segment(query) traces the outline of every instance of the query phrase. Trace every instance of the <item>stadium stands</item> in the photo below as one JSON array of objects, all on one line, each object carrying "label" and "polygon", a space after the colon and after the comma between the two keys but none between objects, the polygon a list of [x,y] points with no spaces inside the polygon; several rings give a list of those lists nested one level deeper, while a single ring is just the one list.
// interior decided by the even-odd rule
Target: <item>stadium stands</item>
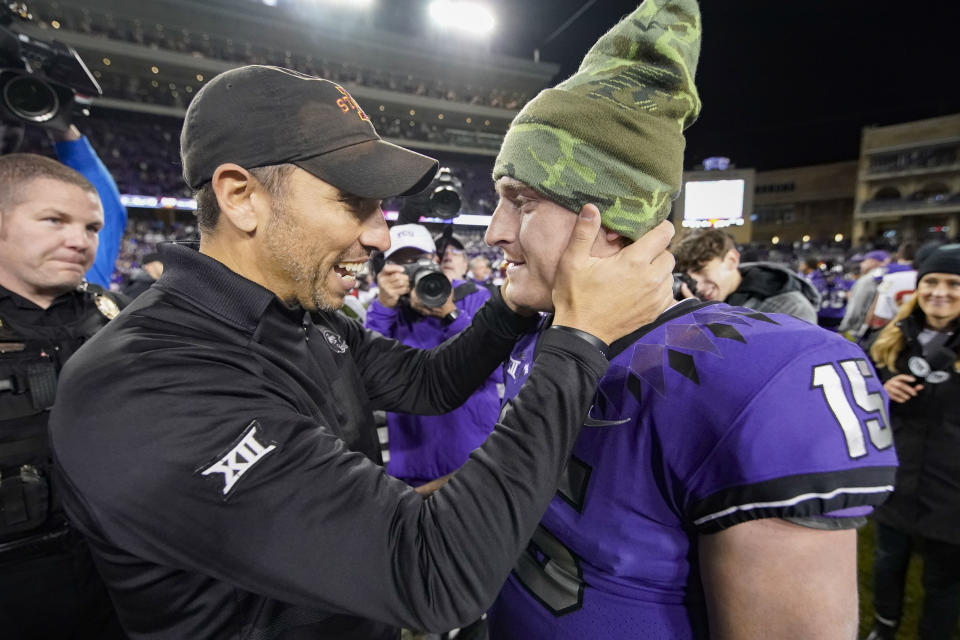
[{"label": "stadium stands", "polygon": [[[215,34],[124,17],[95,7],[79,7],[56,2],[42,1],[31,3],[33,11],[46,25],[56,20],[63,29],[157,49],[177,52],[197,57],[247,64],[265,64],[281,66],[340,82],[451,101],[514,110],[523,106],[532,96],[528,92],[511,91],[496,87],[481,87],[465,83],[461,86],[453,86],[439,79],[409,74],[391,74],[381,69],[341,63],[290,50],[282,50],[258,43],[239,40]],[[180,106],[189,99],[189,95],[171,96],[159,82],[153,87],[148,81],[145,86],[135,78],[110,78],[114,74],[106,73],[101,76],[106,94],[129,98],[133,95],[150,103]]]}]

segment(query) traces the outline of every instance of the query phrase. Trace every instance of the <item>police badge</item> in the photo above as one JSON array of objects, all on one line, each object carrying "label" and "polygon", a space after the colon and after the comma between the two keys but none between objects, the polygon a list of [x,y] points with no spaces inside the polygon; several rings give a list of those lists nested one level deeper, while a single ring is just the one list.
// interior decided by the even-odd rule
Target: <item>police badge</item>
[{"label": "police badge", "polygon": [[120,313],[120,309],[114,300],[102,294],[94,294],[94,302],[97,308],[108,320],[112,320]]}]

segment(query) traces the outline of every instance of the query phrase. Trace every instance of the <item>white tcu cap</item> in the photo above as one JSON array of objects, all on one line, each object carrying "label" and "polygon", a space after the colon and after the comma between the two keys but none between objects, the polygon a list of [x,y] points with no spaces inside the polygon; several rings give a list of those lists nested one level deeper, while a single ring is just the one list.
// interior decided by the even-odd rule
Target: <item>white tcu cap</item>
[{"label": "white tcu cap", "polygon": [[417,224],[406,224],[404,225],[396,225],[390,228],[391,247],[384,254],[385,258],[389,258],[392,254],[401,249],[412,247],[428,253],[436,253],[436,247],[433,239],[429,232],[424,226]]}]

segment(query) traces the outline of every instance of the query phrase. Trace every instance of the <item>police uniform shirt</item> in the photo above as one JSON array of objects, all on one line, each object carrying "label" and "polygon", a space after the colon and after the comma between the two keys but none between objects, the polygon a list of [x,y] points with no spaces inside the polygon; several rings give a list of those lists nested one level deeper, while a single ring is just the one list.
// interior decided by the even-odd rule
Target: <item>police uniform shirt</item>
[{"label": "police uniform shirt", "polygon": [[119,310],[115,301],[103,302],[107,295],[99,286],[89,290],[85,284],[82,289],[70,291],[59,296],[45,309],[23,296],[0,286],[0,542],[9,542],[45,530],[60,529],[63,515],[47,515],[51,509],[46,497],[36,504],[27,498],[12,479],[19,478],[23,470],[38,474],[41,494],[47,494],[49,455],[46,433],[48,411],[54,402],[58,372],[69,357],[110,319],[100,309]]},{"label": "police uniform shirt", "polygon": [[97,306],[96,295],[109,295],[98,287],[90,286],[91,292],[78,290],[70,291],[55,298],[47,309],[43,309],[35,303],[0,285],[0,339],[6,336],[12,342],[16,337],[38,340],[46,340],[59,345],[56,358],[60,366],[82,343],[87,336],[76,336],[76,327],[85,320],[92,323],[94,332],[111,319]]},{"label": "police uniform shirt", "polygon": [[75,531],[67,527],[53,475],[47,433],[48,409],[54,403],[58,372],[75,351],[118,312],[124,301],[92,284],[57,296],[46,309],[4,287],[0,287],[0,629],[0,637],[96,638],[106,640],[122,637],[107,591],[98,576],[85,543]]}]

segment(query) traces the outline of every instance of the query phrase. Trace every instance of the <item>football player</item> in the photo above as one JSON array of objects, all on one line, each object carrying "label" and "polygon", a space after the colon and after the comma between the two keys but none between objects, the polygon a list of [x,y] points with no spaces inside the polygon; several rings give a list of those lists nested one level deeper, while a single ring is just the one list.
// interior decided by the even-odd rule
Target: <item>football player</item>
[{"label": "football player", "polygon": [[[664,308],[658,320],[607,347],[610,368],[601,383],[554,500],[489,613],[491,640],[659,638],[677,640],[700,638],[853,638],[857,630],[856,525],[891,492],[896,464],[884,390],[863,351],[839,336],[792,317],[690,299]],[[548,313],[558,261],[579,215],[601,217],[603,225],[592,246],[595,257],[608,256],[664,219],[681,184],[683,129],[694,121],[701,105],[693,82],[702,25],[695,0],[648,0],[591,48],[576,75],[531,101],[514,120],[495,164],[494,177],[500,199],[485,239],[505,252],[510,298]],[[537,364],[539,338],[552,320],[545,314],[539,330],[520,340],[505,367],[507,403]]]}]

